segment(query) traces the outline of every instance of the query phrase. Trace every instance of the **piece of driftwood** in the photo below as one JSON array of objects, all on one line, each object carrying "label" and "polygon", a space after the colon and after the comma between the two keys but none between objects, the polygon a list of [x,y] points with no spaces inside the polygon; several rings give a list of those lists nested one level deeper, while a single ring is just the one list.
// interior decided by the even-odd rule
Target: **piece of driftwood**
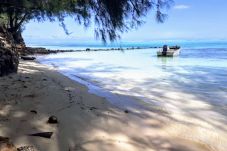
[{"label": "piece of driftwood", "polygon": [[53,132],[43,132],[39,133],[29,134],[29,136],[36,136],[45,138],[49,138],[50,139],[53,134]]},{"label": "piece of driftwood", "polygon": [[34,110],[29,111],[34,114],[37,114],[37,112],[38,111]]},{"label": "piece of driftwood", "polygon": [[37,58],[33,57],[23,56],[21,56],[21,59],[26,60],[35,60]]}]

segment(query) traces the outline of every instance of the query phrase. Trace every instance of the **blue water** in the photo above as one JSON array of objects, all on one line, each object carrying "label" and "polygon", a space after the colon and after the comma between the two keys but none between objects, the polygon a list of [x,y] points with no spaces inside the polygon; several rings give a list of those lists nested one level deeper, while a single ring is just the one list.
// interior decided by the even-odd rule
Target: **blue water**
[{"label": "blue water", "polygon": [[174,41],[166,40],[164,41],[160,41],[140,42],[117,42],[105,44],[98,42],[85,42],[81,43],[75,42],[54,42],[52,41],[48,42],[42,41],[38,43],[30,43],[27,45],[33,46],[40,47],[40,46],[51,49],[68,49],[81,50],[88,48],[95,49],[99,48],[103,49],[108,48],[117,48],[122,47],[120,48],[135,47],[140,47],[144,48],[151,47],[161,47],[165,44],[170,45],[178,45],[184,48],[227,48],[227,40],[211,41],[202,41],[204,40],[190,41],[186,40],[178,41],[172,40]]},{"label": "blue water", "polygon": [[[163,104],[167,100],[175,99],[173,98],[177,96],[171,94],[178,93],[179,101],[184,101],[184,96],[191,96],[188,98],[212,104],[219,105],[227,104],[227,42],[222,41],[216,42],[187,42],[178,42],[178,46],[182,43],[182,50],[180,56],[172,58],[157,58],[156,53],[157,49],[144,49],[136,50],[114,51],[79,52],[63,53],[55,54],[44,56],[39,56],[38,59],[41,63],[56,67],[60,72],[73,79],[83,81],[88,85],[92,85],[91,89],[96,89],[95,93],[103,95],[106,97],[108,94],[99,93],[102,91],[134,97],[141,100],[152,103],[159,103]],[[76,50],[89,47],[100,48],[102,45],[70,45],[66,44],[61,46],[55,45],[45,45],[45,47],[55,49],[69,48]],[[142,43],[138,44],[126,43],[122,46],[128,47],[134,46],[146,47],[149,45]],[[150,46],[158,46],[162,44],[155,43],[156,45],[149,44]],[[102,46],[103,49],[113,47],[113,45],[106,47]]]}]

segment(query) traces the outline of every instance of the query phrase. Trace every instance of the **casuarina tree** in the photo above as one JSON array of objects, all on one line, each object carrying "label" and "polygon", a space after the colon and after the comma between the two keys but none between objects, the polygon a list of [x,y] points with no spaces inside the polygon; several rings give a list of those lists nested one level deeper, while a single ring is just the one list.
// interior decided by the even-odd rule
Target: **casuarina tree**
[{"label": "casuarina tree", "polygon": [[35,20],[39,22],[42,22],[47,20],[52,22],[57,20],[63,28],[66,34],[69,34],[66,25],[64,21],[66,17],[70,17],[74,19],[76,23],[78,23],[84,26],[88,26],[92,23],[94,23],[95,27],[94,31],[96,36],[104,41],[108,40],[112,41],[120,37],[120,33],[125,32],[131,29],[136,28],[143,23],[143,17],[146,16],[149,11],[152,10],[156,13],[156,18],[158,22],[163,22],[167,16],[162,11],[170,7],[172,0],[0,0],[0,21],[1,25],[7,27],[8,32],[12,33],[15,44],[19,44],[23,43],[23,39],[21,34],[26,24],[31,20]]}]

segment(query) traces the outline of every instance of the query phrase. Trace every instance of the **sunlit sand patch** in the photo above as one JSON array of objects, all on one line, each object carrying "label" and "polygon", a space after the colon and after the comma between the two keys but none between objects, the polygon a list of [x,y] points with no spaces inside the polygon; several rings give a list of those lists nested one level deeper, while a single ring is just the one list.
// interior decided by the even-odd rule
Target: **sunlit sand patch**
[{"label": "sunlit sand patch", "polygon": [[23,112],[25,111],[15,111],[12,116],[15,118],[20,118],[26,116],[27,113]]},{"label": "sunlit sand patch", "polygon": [[[138,150],[137,146],[131,141],[129,137],[123,134],[113,134],[102,131],[97,131],[90,134],[92,134],[91,139],[81,143],[77,145],[77,149],[79,145],[81,148],[85,148],[89,150],[99,150],[101,149],[108,150],[111,148],[115,150],[123,151],[126,150],[134,151]],[[150,149],[149,149],[150,151],[152,150]]]},{"label": "sunlit sand patch", "polygon": [[[190,124],[180,124],[175,122],[171,122],[167,125],[169,126],[165,128],[165,131],[169,133],[172,137],[173,136],[194,142],[201,144],[213,151],[225,151],[225,150],[227,146],[226,141],[227,143],[227,135],[218,130],[214,128],[213,129],[200,126],[198,126]],[[193,124],[195,123],[193,122],[192,122]],[[219,134],[223,133],[222,134],[222,135]]]},{"label": "sunlit sand patch", "polygon": [[72,87],[65,87],[64,90],[66,91],[70,91],[68,92],[73,91],[76,89]]}]

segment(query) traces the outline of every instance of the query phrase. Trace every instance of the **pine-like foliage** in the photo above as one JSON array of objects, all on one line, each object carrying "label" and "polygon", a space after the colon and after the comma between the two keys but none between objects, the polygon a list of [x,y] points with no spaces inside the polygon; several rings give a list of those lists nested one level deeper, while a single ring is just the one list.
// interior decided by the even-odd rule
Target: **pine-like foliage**
[{"label": "pine-like foliage", "polygon": [[40,22],[47,20],[52,21],[58,21],[68,35],[68,32],[64,20],[67,17],[72,17],[76,22],[85,26],[89,26],[91,22],[95,22],[95,32],[96,36],[104,41],[108,38],[111,42],[119,37],[120,33],[128,31],[129,29],[136,28],[143,23],[143,17],[147,15],[148,11],[153,10],[156,12],[156,17],[157,21],[162,22],[166,19],[166,15],[161,12],[170,6],[173,0],[0,0],[0,23],[7,27],[10,32],[21,32],[25,24],[30,20],[36,20]]}]

